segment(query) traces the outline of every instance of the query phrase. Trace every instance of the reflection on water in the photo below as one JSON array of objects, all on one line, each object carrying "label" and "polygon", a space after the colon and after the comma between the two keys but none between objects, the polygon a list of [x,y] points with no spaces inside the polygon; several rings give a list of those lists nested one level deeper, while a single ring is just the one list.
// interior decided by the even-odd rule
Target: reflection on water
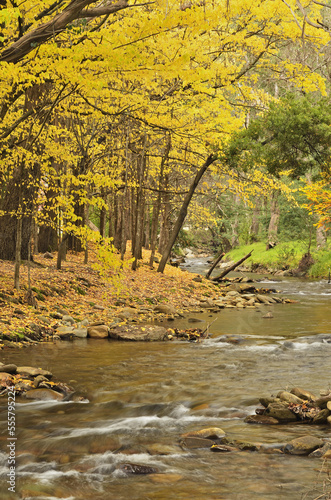
[{"label": "reflection on water", "polygon": [[[313,486],[322,483],[317,471],[322,462],[302,457],[245,452],[225,454],[211,452],[207,449],[183,451],[178,442],[181,434],[190,430],[213,426],[222,428],[231,438],[260,443],[283,443],[307,433],[322,437],[329,437],[329,428],[321,426],[291,425],[267,427],[244,424],[245,416],[254,412],[259,398],[296,385],[317,393],[330,385],[329,364],[331,345],[323,334],[330,333],[329,297],[324,283],[312,283],[288,280],[278,284],[288,297],[300,297],[300,304],[264,306],[262,311],[246,310],[221,310],[211,328],[212,338],[200,344],[180,342],[156,344],[150,343],[133,344],[99,340],[81,340],[4,353],[4,361],[39,366],[52,371],[57,378],[68,382],[86,397],[89,402],[29,403],[23,401],[17,405],[17,437],[19,498],[58,498],[91,500],[158,499],[245,499],[301,499],[305,493],[312,500],[320,494]],[[127,477],[119,465],[127,462],[156,467],[161,474]],[[0,453],[1,499],[13,499],[13,494],[7,491],[5,453]],[[6,404],[1,400],[1,450],[6,451]],[[219,341],[222,334],[239,335],[243,338],[237,345]],[[195,317],[203,320],[205,325],[215,319],[215,315],[195,313]],[[273,311],[274,319],[262,319],[266,310]],[[174,326],[191,327],[186,318]]]}]

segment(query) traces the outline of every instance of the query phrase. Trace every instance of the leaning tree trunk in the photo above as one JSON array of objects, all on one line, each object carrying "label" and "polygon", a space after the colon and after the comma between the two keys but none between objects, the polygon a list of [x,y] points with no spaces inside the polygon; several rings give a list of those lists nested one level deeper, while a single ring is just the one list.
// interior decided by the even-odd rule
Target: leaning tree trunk
[{"label": "leaning tree trunk", "polygon": [[210,155],[197,173],[193,182],[190,187],[189,191],[186,196],[183,203],[173,230],[168,243],[165,249],[163,254],[159,265],[157,271],[159,272],[163,272],[167,261],[170,255],[173,246],[186,217],[189,204],[198,185],[200,180],[205,172],[208,168],[216,159],[215,155]]}]

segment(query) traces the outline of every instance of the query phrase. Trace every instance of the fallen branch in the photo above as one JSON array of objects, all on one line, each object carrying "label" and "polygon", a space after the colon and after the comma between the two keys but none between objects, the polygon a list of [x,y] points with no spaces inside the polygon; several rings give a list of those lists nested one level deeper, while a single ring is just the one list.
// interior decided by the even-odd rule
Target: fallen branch
[{"label": "fallen branch", "polygon": [[230,272],[237,268],[238,266],[251,256],[251,255],[253,251],[252,249],[248,254],[241,259],[230,266],[217,276],[213,278],[210,279],[213,281],[219,281],[224,277]]},{"label": "fallen branch", "polygon": [[211,274],[214,269],[224,256],[225,254],[223,251],[216,259],[212,264],[212,265],[206,274],[206,277],[208,280]]}]

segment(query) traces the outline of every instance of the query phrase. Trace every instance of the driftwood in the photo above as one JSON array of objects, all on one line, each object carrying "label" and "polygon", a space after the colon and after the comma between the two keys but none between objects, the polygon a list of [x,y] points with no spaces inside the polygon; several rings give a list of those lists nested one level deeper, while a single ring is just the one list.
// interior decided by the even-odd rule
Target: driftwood
[{"label": "driftwood", "polygon": [[212,264],[205,276],[208,280],[212,272],[216,266],[221,260],[224,256],[225,254],[223,251],[216,259]]},{"label": "driftwood", "polygon": [[230,272],[237,268],[240,264],[250,257],[253,251],[253,250],[250,252],[245,256],[241,259],[230,266],[217,276],[213,278],[211,278],[213,282],[214,281],[218,281],[220,280]]}]

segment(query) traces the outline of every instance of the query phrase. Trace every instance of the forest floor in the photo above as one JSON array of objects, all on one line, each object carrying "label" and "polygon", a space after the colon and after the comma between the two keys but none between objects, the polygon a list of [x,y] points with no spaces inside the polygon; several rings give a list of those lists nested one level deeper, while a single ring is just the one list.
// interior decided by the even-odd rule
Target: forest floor
[{"label": "forest floor", "polygon": [[[34,257],[34,262],[30,267],[31,287],[33,294],[34,305],[29,305],[27,296],[28,286],[28,267],[26,263],[21,266],[20,279],[20,290],[14,289],[14,262],[0,261],[0,348],[6,347],[13,340],[20,346],[25,344],[25,336],[35,340],[50,338],[58,321],[58,311],[72,316],[77,323],[87,318],[90,323],[97,321],[107,324],[111,323],[113,318],[126,308],[139,308],[152,313],[155,306],[160,304],[172,306],[179,314],[191,311],[199,305],[199,300],[207,297],[214,298],[218,295],[219,287],[205,279],[200,282],[195,281],[196,275],[168,265],[163,275],[148,266],[149,252],[145,252],[137,270],[133,272],[129,265],[118,276],[109,269],[105,276],[101,271],[96,257],[92,252],[88,264],[84,264],[84,254],[69,253],[60,271],[56,267],[56,254],[51,258],[46,258],[40,254]],[[144,320],[143,313],[139,320]],[[39,331],[39,337],[34,334]]]}]

